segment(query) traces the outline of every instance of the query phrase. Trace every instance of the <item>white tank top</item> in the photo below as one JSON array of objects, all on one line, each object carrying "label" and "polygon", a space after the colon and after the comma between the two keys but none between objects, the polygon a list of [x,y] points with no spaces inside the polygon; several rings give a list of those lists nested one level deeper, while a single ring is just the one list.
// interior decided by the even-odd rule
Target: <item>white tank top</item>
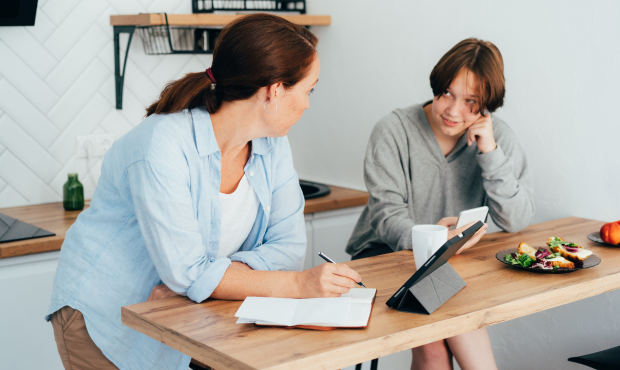
[{"label": "white tank top", "polygon": [[236,190],[230,194],[219,193],[219,198],[222,209],[220,240],[219,248],[217,257],[224,256],[228,257],[238,251],[243,243],[247,238],[252,228],[256,218],[260,202],[256,194],[250,184],[244,174]]}]

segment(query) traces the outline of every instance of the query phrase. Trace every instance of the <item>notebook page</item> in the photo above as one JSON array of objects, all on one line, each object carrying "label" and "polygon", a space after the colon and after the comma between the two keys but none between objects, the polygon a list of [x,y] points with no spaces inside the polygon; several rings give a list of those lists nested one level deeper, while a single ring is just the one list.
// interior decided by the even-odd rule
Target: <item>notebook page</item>
[{"label": "notebook page", "polygon": [[281,298],[251,297],[247,297],[242,304],[236,313],[234,317],[245,319],[265,321],[285,325],[292,325],[292,323],[298,300],[293,299]]},{"label": "notebook page", "polygon": [[346,325],[349,312],[351,297],[327,298],[298,299],[259,297],[247,297],[234,315],[240,319],[236,323],[266,322],[265,323],[288,326],[301,325],[306,325],[312,322],[325,322],[325,325]]},{"label": "notebook page", "polygon": [[351,297],[352,303],[372,303],[373,300],[376,293],[376,289],[360,288],[351,288],[348,293],[342,294],[341,297]]},{"label": "notebook page", "polygon": [[[348,316],[346,324],[336,325],[323,322],[318,322],[303,324],[310,326],[341,327],[345,328],[348,327],[363,327],[367,326],[372,309],[372,302],[376,293],[376,289],[358,288],[353,288],[347,293],[340,296],[343,297],[351,297],[351,303],[349,307]],[[255,322],[260,325],[268,325],[272,323],[260,321]]]},{"label": "notebook page", "polygon": [[351,303],[351,297],[339,297],[337,298],[327,298],[299,299],[291,325],[305,325],[309,323],[320,321],[336,326],[341,325],[346,325]]}]

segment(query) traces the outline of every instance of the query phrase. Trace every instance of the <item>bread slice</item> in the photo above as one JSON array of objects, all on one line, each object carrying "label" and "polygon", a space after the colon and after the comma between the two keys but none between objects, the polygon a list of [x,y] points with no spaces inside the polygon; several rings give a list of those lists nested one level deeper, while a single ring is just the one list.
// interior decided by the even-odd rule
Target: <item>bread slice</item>
[{"label": "bread slice", "polygon": [[[550,249],[555,253],[560,253],[562,257],[566,259],[574,262],[583,261],[589,257],[592,253],[591,251],[587,250],[580,246],[576,246],[579,250],[576,252],[567,251],[564,245],[558,245],[553,247],[550,246]],[[547,244],[549,245],[553,241],[555,237],[549,237]],[[560,237],[556,237],[562,241],[567,241]]]},{"label": "bread slice", "polygon": [[547,261],[551,262],[554,266],[558,266],[560,268],[568,268],[573,269],[575,268],[575,264],[571,261],[568,260],[563,257],[556,257],[552,259],[548,259]]},{"label": "bread slice", "polygon": [[535,255],[537,251],[538,250],[534,248],[523,242],[519,244],[518,249],[518,253],[521,254],[527,254],[534,259],[536,259],[536,257]]}]

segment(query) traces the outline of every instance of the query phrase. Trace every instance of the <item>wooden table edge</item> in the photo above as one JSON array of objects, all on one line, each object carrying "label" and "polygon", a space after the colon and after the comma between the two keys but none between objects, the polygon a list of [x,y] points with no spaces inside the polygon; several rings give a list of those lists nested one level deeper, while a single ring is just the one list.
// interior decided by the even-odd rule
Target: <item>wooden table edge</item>
[{"label": "wooden table edge", "polygon": [[43,240],[32,239],[14,242],[19,244],[4,246],[0,246],[0,259],[23,256],[60,250],[61,246],[64,241],[64,237],[56,236],[49,236],[51,237],[39,238]]}]

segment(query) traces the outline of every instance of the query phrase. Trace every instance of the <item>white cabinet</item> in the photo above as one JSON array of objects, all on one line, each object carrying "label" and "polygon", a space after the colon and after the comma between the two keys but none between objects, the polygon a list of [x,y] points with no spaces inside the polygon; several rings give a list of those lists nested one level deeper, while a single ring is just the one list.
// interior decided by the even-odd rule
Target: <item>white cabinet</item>
[{"label": "white cabinet", "polygon": [[8,258],[0,260],[0,369],[33,369],[60,370],[64,369],[58,354],[51,324],[45,321],[44,317],[49,306],[52,292],[52,284],[58,260],[59,251]]},{"label": "white cabinet", "polygon": [[[337,262],[345,262],[351,260],[351,256],[345,252],[345,248],[364,206],[322,212],[306,215],[306,233],[312,236],[308,238],[308,244],[306,256],[305,268],[313,267],[325,262],[318,256],[318,252],[322,252]],[[312,257],[311,262],[308,257]]]}]

